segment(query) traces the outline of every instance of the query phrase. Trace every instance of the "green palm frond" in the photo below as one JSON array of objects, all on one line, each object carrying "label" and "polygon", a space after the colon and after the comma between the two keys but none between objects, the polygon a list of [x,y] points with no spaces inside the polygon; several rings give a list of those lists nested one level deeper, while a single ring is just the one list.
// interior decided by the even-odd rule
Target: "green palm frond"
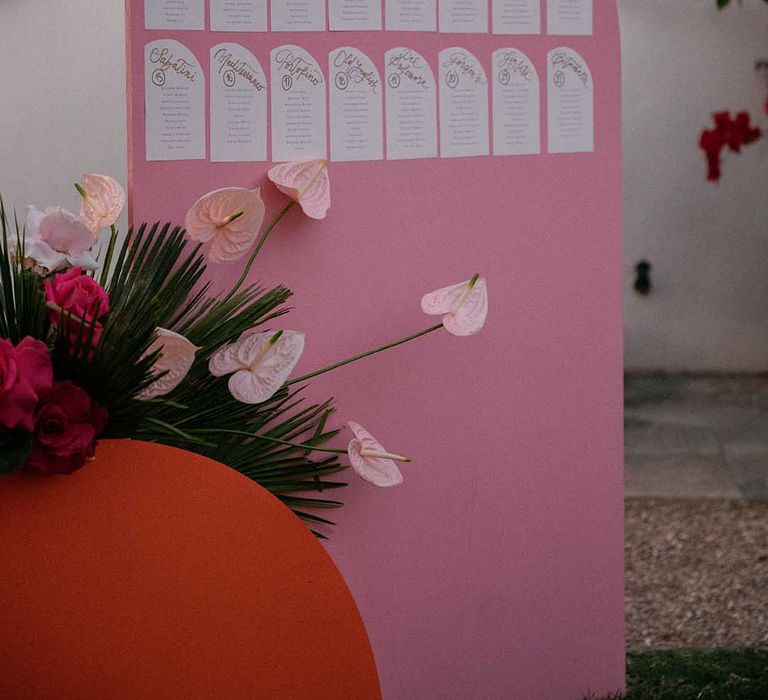
[{"label": "green palm frond", "polygon": [[[131,230],[121,244],[114,230],[107,251],[109,276],[102,272],[100,277],[109,296],[110,312],[100,321],[103,325],[98,345],[92,350],[96,322],[87,323],[82,319],[64,318],[51,338],[55,377],[73,381],[109,410],[110,422],[105,437],[140,439],[180,447],[221,461],[269,490],[312,526],[332,524],[330,520],[307,511],[316,508],[338,508],[342,503],[323,497],[306,497],[306,493],[336,490],[347,484],[331,478],[346,469],[337,456],[263,440],[261,436],[320,448],[339,434],[325,427],[333,412],[332,399],[319,404],[305,402],[302,388],[284,386],[269,401],[251,406],[236,401],[228,390],[228,377],[212,377],[207,365],[214,352],[252,328],[265,327],[289,311],[285,305],[292,292],[281,285],[268,290],[252,284],[223,299],[212,296],[204,279],[206,265],[199,246],[188,243],[181,228],[156,224]],[[50,326],[41,277],[32,271],[24,270],[23,256],[12,254],[11,237],[17,236],[17,251],[23,248],[23,229],[12,230],[0,200],[3,239],[0,248],[0,336],[16,342],[26,335],[48,340]],[[158,355],[148,353],[158,327],[181,333],[199,348],[193,367],[183,382],[169,395],[145,402],[135,396],[155,379],[151,369]]]}]

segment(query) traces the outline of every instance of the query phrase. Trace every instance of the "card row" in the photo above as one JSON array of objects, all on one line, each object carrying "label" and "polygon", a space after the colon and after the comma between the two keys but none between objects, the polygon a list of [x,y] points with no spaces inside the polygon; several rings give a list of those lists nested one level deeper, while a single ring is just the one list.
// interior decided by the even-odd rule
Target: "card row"
[{"label": "card row", "polygon": [[[355,47],[340,47],[329,53],[327,74],[313,56],[297,45],[283,45],[270,51],[269,80],[257,57],[237,43],[225,43],[210,48],[210,159],[215,162],[267,161],[267,134],[271,130],[271,160],[275,162],[328,157],[328,130],[331,161],[367,161],[408,159],[496,155],[540,154],[540,87],[537,69],[525,54],[514,48],[497,48],[489,58],[490,79],[481,61],[466,48],[454,47],[440,51],[435,72],[428,61],[415,50],[399,46],[384,54],[384,80],[372,59]],[[145,46],[146,159],[150,161],[206,159],[205,73],[195,57],[185,46],[174,40],[157,40]],[[547,144],[549,153],[591,152],[594,148],[594,87],[591,73],[584,59],[573,49],[563,47],[551,50],[547,57]]]},{"label": "card row", "polygon": [[[250,32],[281,31],[325,31],[328,26],[331,31],[374,31],[378,30],[459,33],[487,33],[489,29],[496,34],[541,34],[541,0],[382,0],[366,0],[326,0],[306,0],[271,0],[268,11],[268,0],[210,0],[210,27],[211,31]],[[146,29],[177,30],[205,30],[205,0],[144,0]],[[557,35],[591,35],[593,31],[593,0],[547,0],[547,33]]]}]

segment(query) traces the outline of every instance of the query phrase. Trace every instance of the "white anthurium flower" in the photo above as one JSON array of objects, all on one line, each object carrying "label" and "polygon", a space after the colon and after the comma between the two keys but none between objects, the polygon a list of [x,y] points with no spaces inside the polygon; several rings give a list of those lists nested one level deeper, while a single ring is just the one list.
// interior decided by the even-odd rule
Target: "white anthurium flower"
[{"label": "white anthurium flower", "polygon": [[305,336],[301,332],[286,330],[274,334],[267,332],[248,335],[222,348],[210,358],[209,369],[212,375],[219,377],[231,374],[228,385],[231,393],[235,399],[247,404],[256,404],[265,402],[278,391],[298,362],[304,350]]},{"label": "white anthurium flower", "polygon": [[485,324],[488,310],[488,292],[485,278],[475,275],[471,280],[437,290],[424,296],[421,301],[421,308],[427,315],[443,315],[443,325],[448,332],[456,336],[470,336],[479,332]]},{"label": "white anthurium flower", "polygon": [[355,436],[348,446],[348,455],[353,469],[361,478],[378,487],[389,487],[401,484],[404,480],[395,462],[411,462],[410,458],[400,455],[388,453],[384,447],[367,431],[359,423],[349,421],[348,426]]},{"label": "white anthurium flower", "polygon": [[25,231],[24,256],[30,267],[40,267],[52,273],[70,267],[79,267],[86,271],[96,270],[99,265],[89,250],[95,241],[94,234],[81,218],[61,208],[48,208],[42,213],[32,205],[27,208]]},{"label": "white anthurium flower", "polygon": [[152,367],[154,374],[165,373],[135,396],[140,400],[149,400],[168,394],[180,384],[187,375],[195,360],[195,353],[199,348],[192,343],[185,337],[175,332],[161,328],[156,328],[156,338],[145,353],[145,357],[159,350],[160,354]]}]

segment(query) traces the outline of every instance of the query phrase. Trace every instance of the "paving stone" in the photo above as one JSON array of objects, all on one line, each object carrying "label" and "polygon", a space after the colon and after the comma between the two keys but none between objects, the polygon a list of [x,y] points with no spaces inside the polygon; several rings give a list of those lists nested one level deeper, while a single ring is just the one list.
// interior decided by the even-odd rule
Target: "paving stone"
[{"label": "paving stone", "polygon": [[627,497],[673,498],[737,498],[741,496],[741,492],[730,468],[721,455],[696,455],[692,457],[683,453],[682,455],[660,455],[628,457],[626,461],[625,478],[625,493]]}]

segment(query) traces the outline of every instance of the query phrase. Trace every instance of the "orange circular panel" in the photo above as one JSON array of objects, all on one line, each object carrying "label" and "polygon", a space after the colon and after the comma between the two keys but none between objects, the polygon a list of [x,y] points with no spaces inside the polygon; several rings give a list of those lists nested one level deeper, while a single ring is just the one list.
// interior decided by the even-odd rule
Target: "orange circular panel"
[{"label": "orange circular panel", "polygon": [[302,523],[272,495],[227,467],[206,458],[174,448],[141,442],[114,440],[101,443],[95,461],[70,477],[42,477],[26,473],[0,477],[0,685],[3,699],[183,699],[380,699],[377,675],[367,635],[350,592],[329,556]]}]

